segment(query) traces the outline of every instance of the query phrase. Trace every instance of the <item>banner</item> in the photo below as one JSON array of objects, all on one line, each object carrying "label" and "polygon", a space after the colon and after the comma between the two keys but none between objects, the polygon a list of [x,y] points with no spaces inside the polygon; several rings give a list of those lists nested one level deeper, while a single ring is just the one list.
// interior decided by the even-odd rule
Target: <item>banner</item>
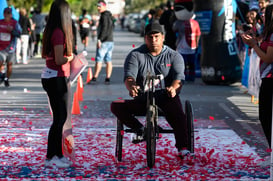
[{"label": "banner", "polygon": [[205,83],[212,84],[228,84],[236,82],[241,80],[242,73],[241,62],[238,55],[238,49],[236,41],[235,24],[235,18],[237,7],[236,0],[207,0],[204,4],[204,0],[193,0],[194,4],[194,11],[196,15],[196,20],[199,22],[202,34],[201,35],[201,45],[202,49],[201,60],[201,71],[202,79]]},{"label": "banner", "polygon": [[255,51],[252,48],[251,54],[249,60],[249,70],[248,87],[248,93],[253,96],[258,97],[259,93],[260,84],[261,84],[260,74],[259,67],[260,59],[257,55]]}]

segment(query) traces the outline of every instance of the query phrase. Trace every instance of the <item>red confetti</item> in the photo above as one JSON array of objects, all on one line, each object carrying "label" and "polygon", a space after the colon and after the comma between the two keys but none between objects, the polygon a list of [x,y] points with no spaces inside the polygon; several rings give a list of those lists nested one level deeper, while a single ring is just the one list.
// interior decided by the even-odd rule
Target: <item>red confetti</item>
[{"label": "red confetti", "polygon": [[271,153],[272,151],[272,149],[268,148],[267,147],[266,152]]},{"label": "red confetti", "polygon": [[213,121],[214,119],[214,117],[213,116],[209,116],[209,119]]},{"label": "red confetti", "polygon": [[91,57],[91,61],[95,61],[95,58],[93,57]]},{"label": "red confetti", "polygon": [[135,46],[135,44],[132,44],[133,49]]},{"label": "red confetti", "polygon": [[87,109],[88,109],[88,106],[86,105],[82,108]]},{"label": "red confetti", "polygon": [[250,135],[251,133],[251,131],[249,131],[248,130],[247,135]]},{"label": "red confetti", "polygon": [[225,77],[223,76],[220,77],[222,78],[220,79],[225,80]]},{"label": "red confetti", "polygon": [[66,137],[65,142],[66,148],[69,154],[71,154],[73,149],[72,150],[72,146],[67,138]]}]

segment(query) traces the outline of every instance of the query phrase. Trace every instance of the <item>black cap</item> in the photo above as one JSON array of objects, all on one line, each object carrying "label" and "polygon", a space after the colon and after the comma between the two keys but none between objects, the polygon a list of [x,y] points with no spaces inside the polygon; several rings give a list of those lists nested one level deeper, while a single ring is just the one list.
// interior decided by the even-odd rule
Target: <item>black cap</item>
[{"label": "black cap", "polygon": [[162,25],[158,24],[160,23],[155,22],[148,24],[145,28],[145,35],[147,35],[153,33],[164,33],[164,31]]}]

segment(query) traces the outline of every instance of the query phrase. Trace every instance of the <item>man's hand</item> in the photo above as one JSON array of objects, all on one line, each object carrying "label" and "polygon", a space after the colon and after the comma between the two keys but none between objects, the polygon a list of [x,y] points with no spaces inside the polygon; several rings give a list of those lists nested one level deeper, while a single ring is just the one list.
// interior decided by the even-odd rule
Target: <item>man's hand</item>
[{"label": "man's hand", "polygon": [[171,85],[172,86],[166,87],[166,88],[168,95],[172,98],[176,96],[177,95],[177,91],[178,92],[181,90],[182,86],[182,84],[180,80],[174,80]]},{"label": "man's hand", "polygon": [[174,97],[176,96],[176,89],[174,87],[170,86],[171,87],[166,87],[167,92],[169,96],[173,98]]},{"label": "man's hand", "polygon": [[97,48],[101,48],[101,44],[102,44],[100,40],[97,40]]},{"label": "man's hand", "polygon": [[125,81],[125,83],[126,87],[129,92],[129,94],[131,97],[135,97],[138,96],[138,91],[140,87],[136,85],[136,83],[134,79],[135,78],[129,77],[127,77]]},{"label": "man's hand", "polygon": [[129,91],[129,95],[132,97],[134,97],[138,96],[138,91],[140,87],[135,85],[132,85]]}]

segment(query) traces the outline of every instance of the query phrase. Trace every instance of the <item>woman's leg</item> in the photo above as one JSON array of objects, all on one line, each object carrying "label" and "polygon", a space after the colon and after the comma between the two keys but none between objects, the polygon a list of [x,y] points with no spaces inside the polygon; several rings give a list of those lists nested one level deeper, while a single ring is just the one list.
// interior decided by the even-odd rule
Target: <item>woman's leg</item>
[{"label": "woman's leg", "polygon": [[49,98],[49,103],[52,110],[53,116],[53,122],[50,128],[48,136],[47,158],[50,159],[54,156],[62,157],[63,156],[62,151],[62,136],[63,126],[67,118],[67,89],[66,78],[62,77],[58,77],[56,78],[46,79],[42,79],[42,82],[43,86],[47,93]]},{"label": "woman's leg", "polygon": [[272,116],[272,103],[273,85],[273,79],[271,78],[263,78],[262,81],[259,94],[259,117],[263,130],[268,142],[268,143],[271,148],[271,140]]}]

